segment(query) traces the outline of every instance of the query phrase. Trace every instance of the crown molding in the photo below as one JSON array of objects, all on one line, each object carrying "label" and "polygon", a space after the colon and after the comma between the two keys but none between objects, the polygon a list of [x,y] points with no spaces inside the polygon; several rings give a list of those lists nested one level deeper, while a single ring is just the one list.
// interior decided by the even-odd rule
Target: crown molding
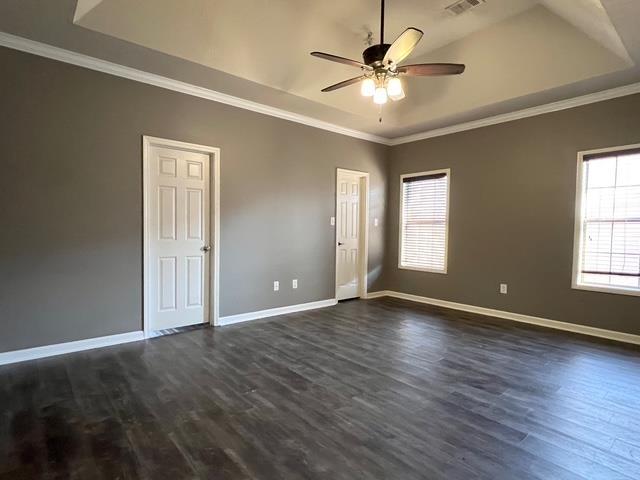
[{"label": "crown molding", "polygon": [[392,146],[404,144],[465,131],[531,117],[559,111],[581,106],[617,98],[640,93],[640,83],[635,83],[598,92],[546,104],[512,112],[432,130],[422,132],[405,136],[393,138],[387,143]]},{"label": "crown molding", "polygon": [[399,145],[484,127],[526,118],[640,93],[640,82],[525,109],[458,124],[399,137],[389,138],[348,128],[256,102],[247,100],[210,89],[139,70],[14,35],[0,31],[0,46],[13,49],[116,76],[247,110],[347,136],[390,146]]},{"label": "crown molding", "polygon": [[305,125],[339,134],[386,145],[391,141],[387,138],[348,128],[256,102],[251,101],[206,88],[125,66],[21,37],[0,31],[0,46],[36,55],[112,75],[216,102]]}]

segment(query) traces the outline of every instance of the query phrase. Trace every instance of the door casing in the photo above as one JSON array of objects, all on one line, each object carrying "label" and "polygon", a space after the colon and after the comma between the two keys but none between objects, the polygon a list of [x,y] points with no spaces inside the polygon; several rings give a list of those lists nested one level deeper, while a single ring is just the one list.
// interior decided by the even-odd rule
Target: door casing
[{"label": "door casing", "polygon": [[[368,277],[368,262],[369,258],[368,253],[369,217],[369,198],[370,180],[368,172],[347,169],[341,168],[337,168],[335,182],[336,189],[335,194],[336,199],[335,204],[335,214],[337,219],[339,196],[339,188],[338,181],[341,173],[351,174],[359,176],[364,187],[360,189],[360,206],[362,222],[361,234],[359,238],[360,263],[359,268],[359,294],[360,298],[366,298],[368,289],[367,283]],[[335,267],[334,294],[337,301],[338,285],[338,226],[336,220],[334,241]]]},{"label": "door casing", "polygon": [[144,135],[142,139],[143,156],[142,161],[143,181],[143,330],[146,338],[150,336],[149,299],[149,290],[151,279],[149,273],[149,263],[150,241],[148,224],[150,202],[149,197],[150,173],[149,168],[151,147],[161,147],[207,154],[210,158],[210,233],[211,255],[209,255],[209,302],[208,323],[215,326],[219,324],[219,286],[220,242],[220,148],[195,144]]}]

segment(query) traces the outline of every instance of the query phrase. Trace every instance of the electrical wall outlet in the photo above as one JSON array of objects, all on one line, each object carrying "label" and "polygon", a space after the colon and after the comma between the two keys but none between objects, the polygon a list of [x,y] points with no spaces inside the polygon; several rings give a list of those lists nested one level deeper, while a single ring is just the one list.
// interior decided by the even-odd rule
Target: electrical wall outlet
[{"label": "electrical wall outlet", "polygon": [[279,281],[274,281],[273,284],[273,290],[275,291],[279,291]]},{"label": "electrical wall outlet", "polygon": [[506,284],[500,284],[500,290],[499,288],[500,294],[507,294],[508,292],[508,285]]},{"label": "electrical wall outlet", "polygon": [[298,281],[297,279],[293,279],[292,282],[292,287],[293,289],[297,289],[298,287]]}]

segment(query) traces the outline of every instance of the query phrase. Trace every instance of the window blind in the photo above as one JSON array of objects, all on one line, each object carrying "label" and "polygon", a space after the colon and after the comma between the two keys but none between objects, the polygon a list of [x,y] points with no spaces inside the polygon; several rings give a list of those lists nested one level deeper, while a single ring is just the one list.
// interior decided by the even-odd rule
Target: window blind
[{"label": "window blind", "polygon": [[402,181],[401,249],[400,256],[400,266],[422,270],[446,272],[448,205],[448,176],[445,172],[404,177]]},{"label": "window blind", "polygon": [[612,152],[584,157],[582,191],[582,232],[580,257],[581,261],[578,282],[580,284],[640,290],[640,150],[628,150],[621,152]]}]

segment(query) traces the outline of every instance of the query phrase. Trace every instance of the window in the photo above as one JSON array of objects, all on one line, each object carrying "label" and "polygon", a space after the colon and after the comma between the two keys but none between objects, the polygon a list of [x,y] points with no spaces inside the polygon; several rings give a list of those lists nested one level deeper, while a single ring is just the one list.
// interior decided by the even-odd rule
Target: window
[{"label": "window", "polygon": [[576,224],[573,284],[574,288],[636,295],[640,295],[640,145],[589,152],[579,153],[577,202],[576,209]]},{"label": "window", "polygon": [[401,175],[400,208],[400,237],[399,268],[439,273],[447,273],[448,215],[450,169],[436,171],[405,175]]}]

